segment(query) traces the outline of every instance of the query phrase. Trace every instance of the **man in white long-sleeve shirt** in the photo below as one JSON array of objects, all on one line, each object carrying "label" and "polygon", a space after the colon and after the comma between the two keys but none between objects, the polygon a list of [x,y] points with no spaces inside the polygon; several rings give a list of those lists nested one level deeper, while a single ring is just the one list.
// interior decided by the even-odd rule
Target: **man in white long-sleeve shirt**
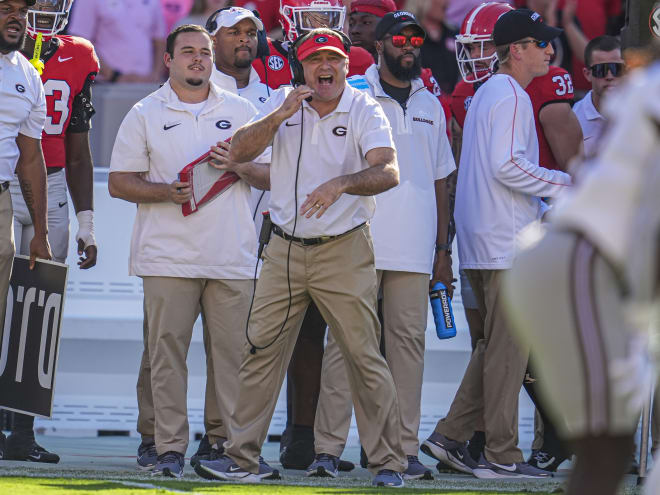
[{"label": "man in white long-sleeve shirt", "polygon": [[[570,186],[571,178],[563,172],[545,169],[538,164],[538,147],[532,104],[524,89],[533,78],[547,73],[553,50],[549,42],[561,31],[544,24],[539,14],[526,8],[502,14],[495,26],[493,36],[501,69],[476,92],[466,117],[457,188],[455,213],[460,261],[473,288],[484,324],[484,337],[478,341],[447,417],[438,422],[434,432],[424,443],[422,450],[461,470],[482,478],[525,477],[546,477],[548,473],[524,463],[518,446],[518,396],[527,363],[527,350],[520,347],[511,334],[499,300],[500,279],[505,270],[511,268],[516,235],[526,225],[542,216],[546,208],[540,198],[557,196]],[[486,433],[486,452],[477,463],[472,461],[464,444],[481,427]]]}]

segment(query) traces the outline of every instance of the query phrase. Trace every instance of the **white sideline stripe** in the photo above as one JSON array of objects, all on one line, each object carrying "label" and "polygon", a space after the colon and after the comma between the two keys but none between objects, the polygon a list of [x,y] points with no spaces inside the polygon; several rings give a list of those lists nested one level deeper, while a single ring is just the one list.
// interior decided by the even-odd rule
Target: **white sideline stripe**
[{"label": "white sideline stripe", "polygon": [[168,492],[185,494],[190,495],[205,495],[198,492],[194,492],[179,490],[163,486],[155,485],[150,483],[134,482],[118,480],[107,480],[107,482],[115,483],[131,487],[153,489],[161,490],[165,490]]}]

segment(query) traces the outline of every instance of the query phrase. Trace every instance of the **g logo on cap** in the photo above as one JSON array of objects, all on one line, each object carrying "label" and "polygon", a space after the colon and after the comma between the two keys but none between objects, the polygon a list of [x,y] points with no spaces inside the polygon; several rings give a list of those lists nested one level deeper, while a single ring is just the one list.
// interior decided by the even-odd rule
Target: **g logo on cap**
[{"label": "g logo on cap", "polygon": [[315,39],[315,42],[320,44],[321,43],[326,43],[328,42],[328,38],[324,36],[320,36]]}]

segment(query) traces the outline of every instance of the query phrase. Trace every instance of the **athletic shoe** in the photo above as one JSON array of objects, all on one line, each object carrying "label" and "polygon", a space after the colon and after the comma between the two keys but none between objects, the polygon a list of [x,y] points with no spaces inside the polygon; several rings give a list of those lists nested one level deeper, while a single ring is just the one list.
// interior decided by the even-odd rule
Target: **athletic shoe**
[{"label": "athletic shoe", "polygon": [[281,444],[280,455],[280,462],[285,469],[305,470],[313,462],[315,457],[314,442],[314,433],[312,427],[291,427],[286,432],[286,444],[284,438]]},{"label": "athletic shoe", "polygon": [[264,460],[262,456],[259,456],[259,471],[258,475],[260,479],[273,480],[277,480],[282,479],[280,475],[279,470],[273,468]]},{"label": "athletic shoe", "polygon": [[373,486],[383,487],[387,487],[400,488],[404,487],[404,481],[401,473],[397,472],[387,469],[381,469],[374,478],[372,482]]},{"label": "athletic shoe", "polygon": [[559,466],[567,458],[560,456],[551,454],[551,453],[540,450],[533,450],[531,455],[527,462],[530,466],[550,472],[556,472]]},{"label": "athletic shoe", "polygon": [[552,473],[537,468],[526,463],[501,464],[488,462],[483,455],[479,462],[479,467],[475,469],[473,474],[478,478],[487,479],[516,478],[549,478],[554,477]]},{"label": "athletic shoe", "polygon": [[308,468],[306,471],[306,476],[311,477],[329,477],[336,478],[338,475],[338,470],[339,458],[329,454],[322,453],[317,455],[313,463]]},{"label": "athletic shoe", "polygon": [[150,471],[154,469],[157,463],[158,454],[157,453],[155,444],[152,439],[152,441],[145,441],[143,440],[138,448],[137,455],[137,466],[138,470],[145,471]]},{"label": "athletic shoe", "polygon": [[349,461],[344,460],[340,459],[338,463],[338,471],[341,472],[348,472],[352,471],[355,467],[355,464]]},{"label": "athletic shoe", "polygon": [[158,456],[157,464],[152,472],[153,476],[160,475],[167,477],[178,478],[183,478],[184,459],[184,455],[178,452],[170,451]]},{"label": "athletic shoe", "polygon": [[466,443],[464,443],[452,440],[434,431],[421,445],[420,450],[426,454],[442,462],[463,473],[472,474],[477,465],[468,452]]},{"label": "athletic shoe", "polygon": [[485,455],[481,454],[479,461],[477,463],[477,467],[474,468],[472,474],[476,477],[480,479],[497,479],[503,477],[498,474],[498,468],[493,464],[486,460]]},{"label": "athletic shoe", "polygon": [[403,480],[432,480],[433,476],[430,469],[420,462],[419,461],[419,457],[415,455],[408,455],[408,467],[403,473]]},{"label": "athletic shoe", "polygon": [[437,465],[436,463],[436,468],[439,473],[444,474],[464,474],[460,471],[459,471],[445,463],[441,461],[438,461]]},{"label": "athletic shoe", "polygon": [[201,460],[195,465],[194,469],[197,474],[205,479],[214,480],[222,480],[249,483],[258,483],[261,479],[259,475],[248,472],[239,466],[227,455],[222,454],[217,456],[213,455],[211,460]]},{"label": "athletic shoe", "polygon": [[[200,441],[196,452],[190,459],[190,465],[193,467],[200,460],[209,460],[211,455],[212,447],[210,443],[207,435],[205,434]],[[224,450],[222,446],[223,442],[219,440],[217,444],[221,452]]]},{"label": "athletic shoe", "polygon": [[59,463],[60,457],[56,454],[48,451],[36,443],[33,433],[29,431],[29,434],[13,433],[6,439],[3,459],[7,460],[11,460],[46,463]]}]

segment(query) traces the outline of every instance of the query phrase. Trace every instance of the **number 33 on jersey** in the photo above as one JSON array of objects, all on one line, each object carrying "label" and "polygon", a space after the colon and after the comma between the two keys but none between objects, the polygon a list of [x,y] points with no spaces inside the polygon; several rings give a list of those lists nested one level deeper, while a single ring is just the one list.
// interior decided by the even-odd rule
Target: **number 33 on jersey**
[{"label": "number 33 on jersey", "polygon": [[45,65],[42,77],[47,105],[47,116],[42,138],[42,145],[47,167],[66,167],[65,138],[67,131],[76,132],[83,132],[89,129],[89,119],[93,110],[91,104],[91,85],[99,69],[99,61],[92,44],[83,38],[71,36],[57,36],[52,38],[49,45],[42,55]]}]

